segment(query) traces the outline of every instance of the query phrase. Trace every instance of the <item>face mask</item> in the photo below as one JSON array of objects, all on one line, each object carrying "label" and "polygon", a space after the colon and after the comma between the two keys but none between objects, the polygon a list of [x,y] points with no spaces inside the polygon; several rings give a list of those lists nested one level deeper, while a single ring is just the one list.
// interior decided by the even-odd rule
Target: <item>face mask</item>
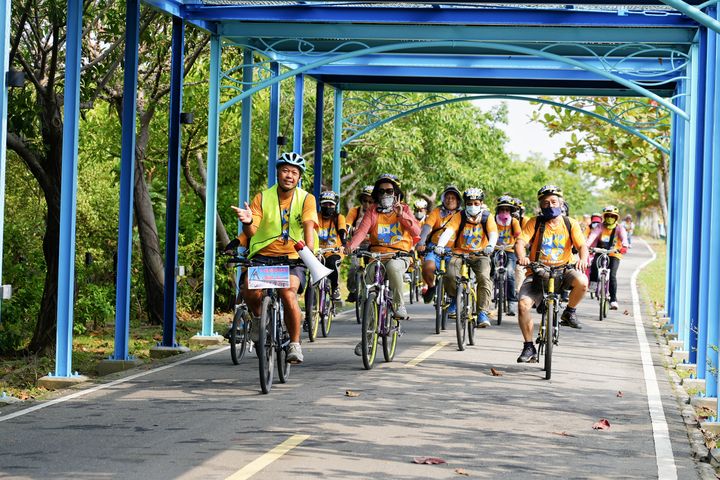
[{"label": "face mask", "polygon": [[332,216],[335,212],[335,208],[333,207],[321,207],[321,213],[324,217],[328,217]]},{"label": "face mask", "polygon": [[502,212],[504,213],[498,213],[497,217],[501,222],[506,223],[511,219],[511,214],[507,212]]},{"label": "face mask", "polygon": [[387,209],[392,207],[395,203],[395,199],[394,195],[385,195],[380,198],[380,205],[383,209]]},{"label": "face mask", "polygon": [[478,215],[481,211],[482,207],[478,205],[469,205],[467,206],[466,207],[466,211],[469,216],[474,217]]},{"label": "face mask", "polygon": [[607,218],[609,219],[604,219],[603,222],[605,226],[610,227],[614,226],[616,223],[617,222],[615,218]]},{"label": "face mask", "polygon": [[416,219],[421,220],[425,218],[425,214],[422,212],[415,212],[414,216],[415,216]]},{"label": "face mask", "polygon": [[542,213],[542,217],[546,219],[552,219],[557,217],[561,215],[562,213],[562,208],[560,207],[546,207],[541,209]]}]

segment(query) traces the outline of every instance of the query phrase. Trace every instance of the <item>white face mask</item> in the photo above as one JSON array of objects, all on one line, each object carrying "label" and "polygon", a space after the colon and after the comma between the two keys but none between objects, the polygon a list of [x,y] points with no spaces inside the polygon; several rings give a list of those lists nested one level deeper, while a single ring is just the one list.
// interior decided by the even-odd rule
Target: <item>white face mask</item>
[{"label": "white face mask", "polygon": [[466,211],[469,216],[474,217],[478,215],[481,211],[482,207],[478,205],[469,205],[467,206],[466,207]]},{"label": "white face mask", "polygon": [[416,219],[421,220],[425,217],[425,214],[422,212],[415,212],[415,215]]},{"label": "white face mask", "polygon": [[395,202],[395,197],[392,195],[385,195],[380,198],[380,204],[383,209],[385,209],[389,208],[393,206]]}]

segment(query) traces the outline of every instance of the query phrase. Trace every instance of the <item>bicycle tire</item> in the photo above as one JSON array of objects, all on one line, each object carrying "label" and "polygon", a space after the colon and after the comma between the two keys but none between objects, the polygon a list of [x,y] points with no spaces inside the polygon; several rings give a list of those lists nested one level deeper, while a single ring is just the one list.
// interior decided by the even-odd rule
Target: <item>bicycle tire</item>
[{"label": "bicycle tire", "polygon": [[243,306],[235,312],[232,323],[229,337],[231,358],[234,365],[238,365],[242,359],[243,359],[247,349],[248,333],[248,328],[250,316],[247,310]]},{"label": "bicycle tire", "polygon": [[310,342],[314,342],[317,334],[317,327],[319,319],[317,305],[317,294],[315,286],[308,285],[305,291],[305,324]]},{"label": "bicycle tire", "polygon": [[474,337],[474,333],[476,326],[477,313],[476,310],[476,294],[474,288],[468,287],[468,293],[467,302],[469,302],[469,309],[468,307],[469,316],[467,320],[467,336],[468,344],[472,346],[475,345]]},{"label": "bicycle tire", "polygon": [[320,318],[321,324],[321,331],[323,338],[329,337],[334,314],[334,302],[333,302],[331,293],[327,287],[324,291],[325,299],[324,308],[325,312],[321,312]]},{"label": "bicycle tire", "polygon": [[606,289],[605,280],[604,276],[599,279],[599,321],[601,321],[607,316],[606,307],[607,298],[606,293]]},{"label": "bicycle tire", "polygon": [[286,383],[290,376],[291,364],[287,362],[287,353],[288,355],[287,347],[282,347],[281,343],[280,345],[276,346],[276,359],[278,374],[278,378],[279,382],[283,384]]},{"label": "bicycle tire", "polygon": [[414,271],[409,274],[410,278],[408,283],[409,287],[409,301],[410,305],[415,303],[414,292]]},{"label": "bicycle tire", "polygon": [[554,309],[552,302],[548,302],[546,305],[546,311],[543,315],[545,323],[544,355],[544,361],[545,379],[550,380],[552,372],[553,335],[553,326],[556,322],[557,313]]},{"label": "bicycle tire", "polygon": [[270,331],[267,327],[272,320],[272,309],[273,311],[272,298],[267,295],[263,300],[260,322],[258,344],[256,345],[258,358],[260,382],[262,392],[265,394],[269,393],[272,387],[274,371],[275,354],[275,350],[273,346],[273,339]]},{"label": "bicycle tire", "polygon": [[385,313],[389,326],[388,332],[382,335],[382,339],[383,355],[386,362],[391,362],[394,358],[396,350],[399,328],[399,319],[392,315],[389,308],[385,307]]},{"label": "bicycle tire", "polygon": [[497,318],[496,323],[499,327],[501,325],[503,317],[505,302],[505,294],[506,280],[504,275],[500,277],[498,282],[498,286],[497,309]]},{"label": "bicycle tire", "polygon": [[362,309],[364,305],[364,292],[365,290],[364,283],[362,280],[362,273],[358,272],[356,275],[356,295],[355,308],[356,320],[357,324],[361,324],[363,315]]},{"label": "bicycle tire", "polygon": [[458,348],[459,351],[465,351],[465,343],[467,327],[467,302],[465,288],[467,288],[465,284],[459,282],[457,287],[456,298],[456,316],[455,320],[456,328],[456,336]]},{"label": "bicycle tire", "polygon": [[442,277],[439,277],[436,282],[435,301],[435,333],[438,334],[440,333],[442,324],[443,306],[444,300],[444,294],[442,282]]},{"label": "bicycle tire", "polygon": [[363,317],[361,329],[361,339],[362,357],[363,365],[366,370],[372,369],[377,351],[378,333],[378,306],[375,300],[378,293],[373,292],[368,295],[363,307]]}]

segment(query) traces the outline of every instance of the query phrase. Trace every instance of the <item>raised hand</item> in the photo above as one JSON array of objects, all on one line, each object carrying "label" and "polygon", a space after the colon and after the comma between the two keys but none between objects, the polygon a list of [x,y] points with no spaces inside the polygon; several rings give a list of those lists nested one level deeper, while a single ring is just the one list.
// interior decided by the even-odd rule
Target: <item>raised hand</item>
[{"label": "raised hand", "polygon": [[244,224],[248,224],[252,223],[253,218],[252,217],[252,212],[247,202],[244,203],[245,209],[234,206],[231,207],[237,215],[238,219]]}]

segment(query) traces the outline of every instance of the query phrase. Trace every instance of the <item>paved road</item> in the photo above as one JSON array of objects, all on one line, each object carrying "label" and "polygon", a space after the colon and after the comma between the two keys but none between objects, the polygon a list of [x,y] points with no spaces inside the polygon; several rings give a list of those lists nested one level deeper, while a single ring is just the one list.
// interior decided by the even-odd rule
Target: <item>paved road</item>
[{"label": "paved road", "polygon": [[[298,478],[389,479],[462,478],[456,468],[475,478],[654,478],[658,472],[644,380],[632,312],[629,284],[630,273],[650,255],[639,243],[620,267],[620,310],[601,323],[595,319],[596,304],[588,298],[582,308],[583,331],[564,329],[555,352],[553,379],[545,382],[540,366],[514,363],[522,345],[516,322],[510,319],[501,326],[479,331],[478,346],[461,353],[454,347],[454,330],[432,335],[431,306],[410,306],[412,321],[407,322],[395,361],[366,372],[352,350],[358,336],[358,326],[346,316],[335,323],[331,338],[304,345],[306,364],[292,369],[289,384],[275,385],[270,395],[259,395],[256,360],[248,356],[239,367],[231,364],[227,350],[129,380],[0,423],[0,478],[29,478],[226,479],[259,458],[269,464],[252,477],[259,479]],[[698,478],[680,416],[662,368],[656,367],[679,478]],[[449,344],[413,368],[404,365],[442,340]],[[418,455],[445,458],[446,465],[415,465],[411,460]],[[264,454],[289,439],[298,444],[283,456]],[[590,427],[601,417],[610,420],[610,431],[596,431]],[[649,336],[654,358],[660,361],[653,335]],[[360,393],[358,397],[345,397],[347,389]],[[501,371],[503,376],[491,376],[491,367]],[[248,478],[247,469],[233,478]]]}]

